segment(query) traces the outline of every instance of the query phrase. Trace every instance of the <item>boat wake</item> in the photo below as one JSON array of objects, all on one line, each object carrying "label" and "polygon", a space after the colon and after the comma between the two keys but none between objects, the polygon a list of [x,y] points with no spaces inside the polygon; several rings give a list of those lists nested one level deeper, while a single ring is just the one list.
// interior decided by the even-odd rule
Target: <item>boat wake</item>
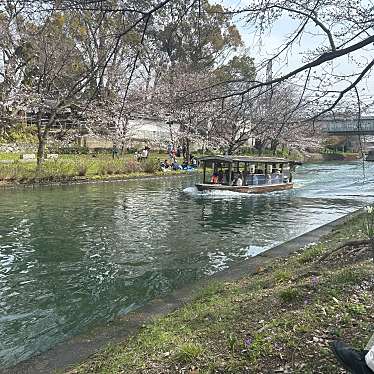
[{"label": "boat wake", "polygon": [[231,191],[217,190],[204,191],[200,191],[195,187],[188,187],[184,189],[183,188],[183,193],[187,194],[194,197],[215,198],[236,198],[240,197],[241,198],[244,196],[249,196],[252,194],[245,194]]}]

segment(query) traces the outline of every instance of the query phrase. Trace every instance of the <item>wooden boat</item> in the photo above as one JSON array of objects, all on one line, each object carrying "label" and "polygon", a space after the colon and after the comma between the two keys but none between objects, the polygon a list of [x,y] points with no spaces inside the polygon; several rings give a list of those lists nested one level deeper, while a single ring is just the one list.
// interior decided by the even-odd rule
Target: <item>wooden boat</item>
[{"label": "wooden boat", "polygon": [[208,156],[199,159],[199,163],[203,170],[203,183],[196,184],[197,190],[202,191],[216,190],[255,194],[293,189],[292,176],[296,164],[301,164],[283,158],[239,156]]}]

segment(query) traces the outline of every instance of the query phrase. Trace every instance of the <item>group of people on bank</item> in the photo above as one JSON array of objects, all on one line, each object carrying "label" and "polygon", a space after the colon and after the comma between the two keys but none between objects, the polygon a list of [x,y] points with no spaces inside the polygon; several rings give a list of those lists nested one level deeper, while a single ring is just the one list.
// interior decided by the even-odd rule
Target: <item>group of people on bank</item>
[{"label": "group of people on bank", "polygon": [[[196,158],[191,154],[188,155],[187,148],[185,145],[176,147],[171,143],[169,143],[166,150],[168,155],[169,159],[165,159],[164,161],[160,162],[160,168],[162,171],[193,170],[198,167],[198,163]],[[183,157],[183,162],[179,164],[178,158]]]},{"label": "group of people on bank", "polygon": [[[169,158],[162,161],[158,159],[160,170],[164,171],[189,170],[193,170],[198,167],[198,163],[196,158],[193,154],[188,155],[186,146],[179,146],[176,148],[170,143],[167,147],[167,153]],[[139,151],[135,151],[134,156],[135,160],[140,162],[145,161],[149,158],[150,152],[150,148],[147,144]],[[113,144],[112,153],[112,159],[119,158],[119,151],[117,146]],[[179,158],[183,155],[183,162],[179,164],[178,158]]]},{"label": "group of people on bank", "polygon": [[175,170],[173,171],[180,170],[193,170],[198,167],[196,158],[191,154],[190,157],[190,162],[186,159],[184,159],[183,163],[179,163],[176,157],[173,157],[170,161],[167,159],[163,160],[165,161],[160,162],[160,169],[163,171],[168,171]]},{"label": "group of people on bank", "polygon": [[188,155],[188,153],[187,148],[185,144],[175,147],[172,143],[169,143],[167,147],[167,154],[168,154],[170,159],[180,158],[181,157],[186,160]]}]

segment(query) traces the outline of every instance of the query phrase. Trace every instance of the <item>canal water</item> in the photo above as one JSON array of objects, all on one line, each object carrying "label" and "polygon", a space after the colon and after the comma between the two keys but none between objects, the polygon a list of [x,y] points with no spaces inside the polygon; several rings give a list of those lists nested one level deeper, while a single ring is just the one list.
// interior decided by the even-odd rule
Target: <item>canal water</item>
[{"label": "canal water", "polygon": [[372,201],[374,196],[374,164],[367,164],[364,176],[361,162],[310,164],[298,168],[295,190],[254,196],[232,193],[199,193],[192,187],[199,176],[153,180],[140,180],[132,182],[0,190],[0,367],[10,366],[52,347],[59,342],[136,309],[150,300],[203,277],[211,276],[267,249],[344,215]]}]

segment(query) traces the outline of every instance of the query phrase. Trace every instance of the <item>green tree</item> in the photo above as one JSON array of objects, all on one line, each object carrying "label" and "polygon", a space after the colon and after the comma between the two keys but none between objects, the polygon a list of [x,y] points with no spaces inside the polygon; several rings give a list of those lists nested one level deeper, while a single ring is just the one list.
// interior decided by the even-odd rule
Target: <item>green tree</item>
[{"label": "green tree", "polygon": [[223,82],[228,81],[236,81],[255,80],[256,72],[253,58],[249,56],[244,55],[242,56],[235,56],[227,63],[219,67],[214,71],[219,81]]}]

